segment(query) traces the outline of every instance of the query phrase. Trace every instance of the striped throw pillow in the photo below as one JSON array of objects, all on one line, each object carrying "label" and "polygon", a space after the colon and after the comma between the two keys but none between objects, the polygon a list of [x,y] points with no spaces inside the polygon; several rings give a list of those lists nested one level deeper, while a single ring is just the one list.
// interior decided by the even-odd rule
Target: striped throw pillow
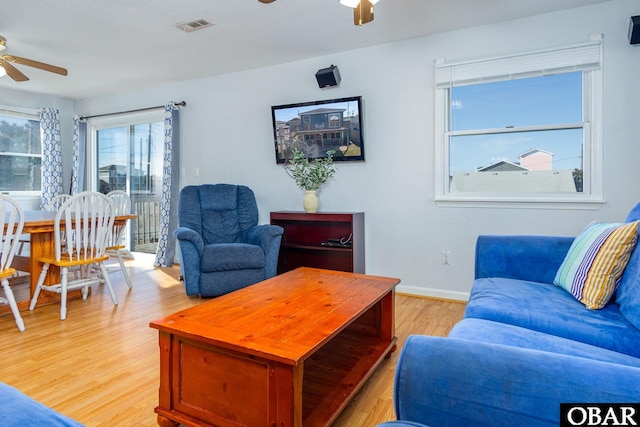
[{"label": "striped throw pillow", "polygon": [[637,241],[638,221],[627,223],[609,223],[595,222],[586,227],[575,239],[557,273],[553,283],[569,292],[589,309],[600,309],[606,305],[615,291]]}]

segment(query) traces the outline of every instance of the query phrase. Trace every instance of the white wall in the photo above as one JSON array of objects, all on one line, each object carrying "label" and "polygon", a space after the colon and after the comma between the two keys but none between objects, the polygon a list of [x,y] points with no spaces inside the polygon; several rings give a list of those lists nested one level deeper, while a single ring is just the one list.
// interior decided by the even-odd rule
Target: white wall
[{"label": "white wall", "polygon": [[[181,166],[186,171],[179,185],[226,182],[249,185],[257,195],[261,221],[267,222],[271,210],[301,210],[303,194],[275,161],[271,129],[270,105],[358,95],[363,96],[364,134],[367,161],[359,164],[339,164],[339,174],[320,191],[320,211],[365,211],[367,273],[401,278],[399,291],[465,300],[472,285],[474,246],[478,234],[547,234],[576,235],[591,219],[621,220],[640,199],[638,180],[637,98],[640,93],[640,47],[630,46],[626,37],[629,17],[640,13],[637,0],[617,0],[603,4],[525,19],[442,34],[260,69],[77,101],[74,113],[88,115],[163,104],[169,100],[188,101],[181,113]],[[445,208],[434,204],[434,107],[433,62],[441,56],[453,61],[564,45],[588,40],[595,32],[604,34],[604,92],[605,196],[608,202],[598,210]],[[314,75],[317,70],[332,64],[338,65],[343,79],[340,88],[318,90]],[[450,265],[441,265],[441,250],[450,251]]]}]

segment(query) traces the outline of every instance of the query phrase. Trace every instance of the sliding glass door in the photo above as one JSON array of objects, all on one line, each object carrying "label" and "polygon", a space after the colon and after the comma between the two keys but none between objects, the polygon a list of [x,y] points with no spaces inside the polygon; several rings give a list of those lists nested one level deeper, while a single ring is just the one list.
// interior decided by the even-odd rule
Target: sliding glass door
[{"label": "sliding glass door", "polygon": [[138,215],[137,220],[130,223],[127,241],[129,251],[156,253],[160,219],[160,206],[162,182],[164,127],[162,112],[152,115],[147,114],[91,121],[92,143],[90,182],[92,188],[105,194],[114,190],[125,190],[131,197],[133,211]]}]

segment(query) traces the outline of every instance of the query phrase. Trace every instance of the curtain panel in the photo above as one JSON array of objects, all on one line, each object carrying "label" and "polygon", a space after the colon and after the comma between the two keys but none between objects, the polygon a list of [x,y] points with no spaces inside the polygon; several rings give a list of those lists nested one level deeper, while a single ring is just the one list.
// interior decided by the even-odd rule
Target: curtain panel
[{"label": "curtain panel", "polygon": [[69,194],[74,195],[85,190],[84,183],[86,159],[86,142],[87,134],[86,129],[87,123],[86,119],[81,118],[75,114],[74,119],[73,148],[73,161],[70,192]]},{"label": "curtain panel", "polygon": [[165,105],[164,127],[165,131],[164,145],[162,191],[160,210],[160,229],[154,267],[167,267],[173,265],[175,257],[176,240],[172,233],[177,227],[178,222],[177,213],[177,203],[179,192],[178,176],[179,158],[179,114],[178,107],[175,102],[170,102]]},{"label": "curtain panel", "polygon": [[40,121],[42,152],[41,169],[42,178],[41,179],[42,193],[40,209],[44,209],[56,195],[63,193],[63,185],[62,162],[60,130],[59,119],[59,111],[54,108],[43,108],[40,112]]}]

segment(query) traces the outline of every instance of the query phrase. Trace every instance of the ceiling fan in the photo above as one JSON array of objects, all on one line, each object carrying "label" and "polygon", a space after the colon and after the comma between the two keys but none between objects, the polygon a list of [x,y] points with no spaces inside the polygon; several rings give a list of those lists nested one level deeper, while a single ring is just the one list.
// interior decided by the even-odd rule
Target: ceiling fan
[{"label": "ceiling fan", "polygon": [[[360,26],[366,23],[373,21],[374,18],[373,7],[379,0],[340,0],[340,3],[346,6],[353,8],[354,12],[354,25]],[[267,4],[274,2],[276,0],[257,0],[262,3]]]},{"label": "ceiling fan", "polygon": [[[28,66],[66,76],[68,74],[66,69],[49,64],[12,55],[5,54],[0,56],[0,65],[9,76],[16,82],[27,81],[30,79],[19,70],[12,65],[14,63]],[[0,35],[0,51],[6,49],[6,39]]]}]

